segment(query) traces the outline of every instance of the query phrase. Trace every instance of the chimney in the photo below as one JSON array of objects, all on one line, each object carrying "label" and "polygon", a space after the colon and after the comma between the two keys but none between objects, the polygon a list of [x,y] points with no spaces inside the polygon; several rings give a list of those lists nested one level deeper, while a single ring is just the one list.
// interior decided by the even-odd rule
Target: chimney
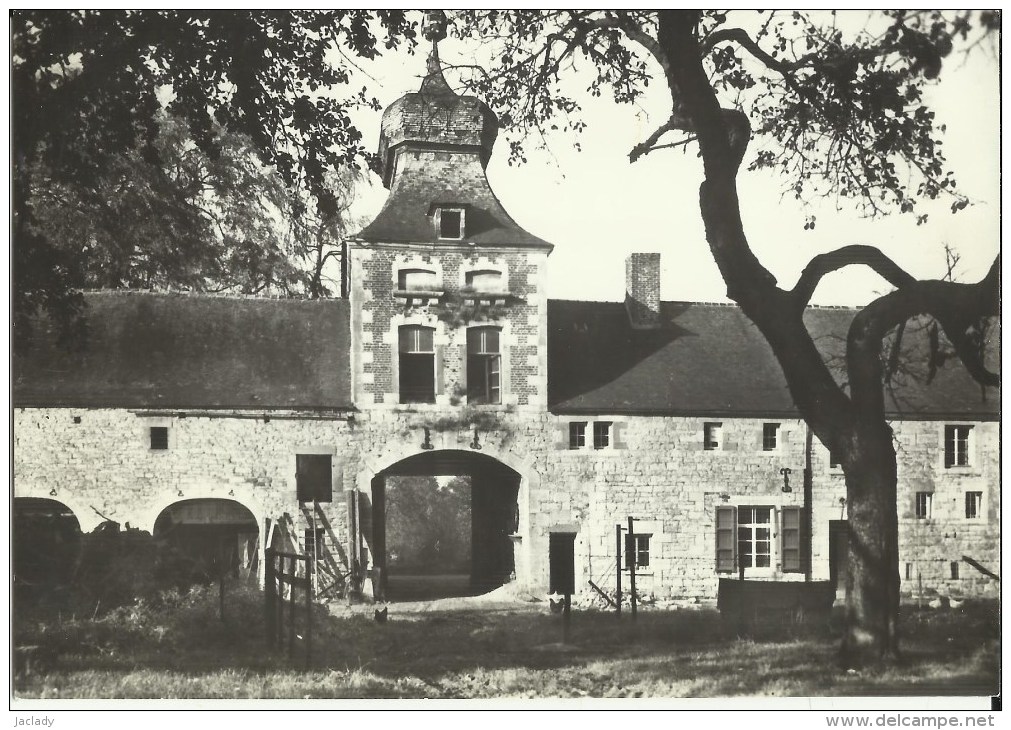
[{"label": "chimney", "polygon": [[660,253],[631,253],[626,260],[626,297],[625,302],[632,329],[654,329],[660,326]]}]

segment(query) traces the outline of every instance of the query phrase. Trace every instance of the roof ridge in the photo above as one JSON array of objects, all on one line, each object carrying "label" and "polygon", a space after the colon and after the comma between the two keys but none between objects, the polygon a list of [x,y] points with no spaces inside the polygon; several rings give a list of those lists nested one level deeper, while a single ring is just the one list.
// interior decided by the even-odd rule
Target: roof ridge
[{"label": "roof ridge", "polygon": [[[734,302],[729,302],[698,300],[661,300],[661,304],[681,304],[699,306],[708,306],[740,309],[740,305]],[[624,304],[623,300],[608,300],[574,299],[549,297],[548,302],[564,302],[598,304]],[[808,304],[804,309],[833,310],[841,310],[856,311],[863,308],[856,305],[832,305]]]},{"label": "roof ridge", "polygon": [[82,289],[81,293],[88,296],[98,295],[111,297],[152,296],[200,299],[231,299],[245,301],[277,301],[310,302],[348,301],[348,298],[336,297],[325,297],[313,298],[274,294],[248,294],[229,292],[173,291],[164,291],[149,289]]}]

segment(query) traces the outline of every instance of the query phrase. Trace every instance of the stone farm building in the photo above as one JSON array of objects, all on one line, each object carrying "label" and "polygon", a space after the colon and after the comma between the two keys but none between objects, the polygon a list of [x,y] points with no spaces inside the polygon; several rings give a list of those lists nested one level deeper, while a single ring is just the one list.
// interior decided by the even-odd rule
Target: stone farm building
[{"label": "stone farm building", "polygon": [[[379,150],[389,198],[374,220],[350,242],[348,298],[318,301],[113,291],[87,293],[88,343],[84,351],[64,352],[43,319],[29,348],[14,358],[14,526],[55,521],[89,532],[104,520],[178,539],[197,552],[228,540],[235,562],[255,570],[267,544],[312,550],[338,584],[395,598],[396,574],[386,553],[391,480],[416,475],[466,475],[471,485],[469,583],[486,590],[513,580],[529,591],[614,586],[618,526],[634,516],[638,590],[663,598],[712,601],[721,575],[788,581],[835,579],[844,565],[847,510],[843,473],[800,419],[768,345],[736,306],[660,301],[660,254],[634,254],[626,262],[626,302],[550,301],[543,285],[551,245],[519,227],[502,207],[484,175],[497,133],[497,119],[483,101],[451,91],[441,72],[435,42],[421,89],[403,96],[384,112]],[[949,361],[927,385],[910,377],[887,392],[899,459],[900,574],[904,593],[996,594],[997,584],[962,558],[999,573],[998,395],[982,392],[958,364]],[[839,357],[854,309],[811,307],[805,319],[828,357]]]}]

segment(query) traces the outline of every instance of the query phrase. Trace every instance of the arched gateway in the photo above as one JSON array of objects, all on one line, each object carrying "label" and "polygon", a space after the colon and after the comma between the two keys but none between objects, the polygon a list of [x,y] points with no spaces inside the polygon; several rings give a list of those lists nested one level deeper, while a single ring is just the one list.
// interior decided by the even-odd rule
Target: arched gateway
[{"label": "arched gateway", "polygon": [[484,593],[504,584],[516,575],[519,519],[519,494],[522,477],[517,471],[489,455],[463,450],[431,450],[407,457],[382,469],[370,480],[370,505],[362,507],[360,531],[370,551],[376,597],[397,600]]}]

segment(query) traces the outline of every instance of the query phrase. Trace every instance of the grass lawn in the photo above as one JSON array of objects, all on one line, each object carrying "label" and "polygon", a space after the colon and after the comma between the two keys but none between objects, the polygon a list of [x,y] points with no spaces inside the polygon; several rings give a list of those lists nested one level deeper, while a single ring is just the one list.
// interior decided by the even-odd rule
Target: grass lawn
[{"label": "grass lawn", "polygon": [[726,631],[713,610],[642,611],[634,624],[626,614],[619,623],[611,613],[574,611],[569,643],[563,645],[561,617],[548,612],[545,604],[519,605],[510,609],[475,607],[451,611],[405,613],[392,604],[387,623],[376,623],[369,612],[334,616],[317,606],[312,665],[305,670],[300,641],[294,659],[266,650],[260,594],[252,589],[231,589],[225,622],[219,620],[216,592],[205,589],[120,609],[97,619],[20,620],[16,625],[16,644],[39,646],[40,665],[15,681],[16,698],[442,698],[820,696],[870,695],[990,695],[998,690],[999,646],[999,609],[995,602],[968,602],[959,609],[907,609],[903,618],[905,662],[895,667],[848,672],[836,668],[837,635],[832,629],[793,631],[786,629],[757,638],[739,639]]}]

